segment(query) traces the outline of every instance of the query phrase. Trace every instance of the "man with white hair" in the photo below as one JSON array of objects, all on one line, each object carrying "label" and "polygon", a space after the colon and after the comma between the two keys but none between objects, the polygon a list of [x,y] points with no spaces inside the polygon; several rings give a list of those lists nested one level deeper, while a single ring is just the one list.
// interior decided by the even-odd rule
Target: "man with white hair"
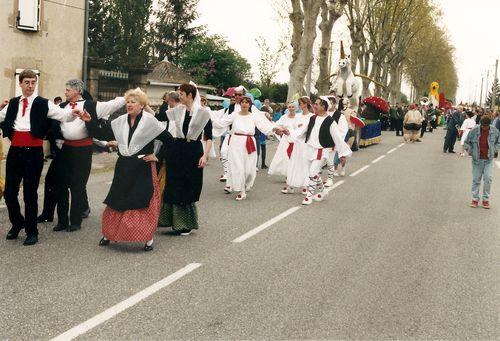
[{"label": "man with white hair", "polygon": [[[92,119],[90,122],[85,122],[79,118],[72,122],[60,124],[61,134],[64,139],[64,143],[61,150],[57,173],[59,178],[57,211],[58,215],[58,224],[52,229],[56,231],[66,230],[72,232],[81,229],[82,214],[86,208],[86,186],[91,170],[93,137],[102,139],[99,123],[99,119],[105,119],[125,105],[125,99],[121,96],[107,102],[97,102],[83,99],[84,83],[78,79],[67,80],[65,91],[66,102],[60,104],[61,108],[79,109],[88,112]],[[68,197],[71,191],[71,205]]]}]

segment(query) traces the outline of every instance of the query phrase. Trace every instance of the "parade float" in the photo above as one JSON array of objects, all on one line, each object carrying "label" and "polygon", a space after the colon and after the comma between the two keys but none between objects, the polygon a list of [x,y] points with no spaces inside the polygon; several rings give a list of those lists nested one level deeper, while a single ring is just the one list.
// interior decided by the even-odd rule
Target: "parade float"
[{"label": "parade float", "polygon": [[361,134],[359,142],[359,147],[365,147],[382,142],[381,131],[381,127],[380,116],[382,113],[387,114],[389,111],[389,106],[387,102],[383,99],[379,97],[373,96],[367,98],[362,101],[364,108],[361,114],[362,119],[363,118],[365,125],[361,130]]}]

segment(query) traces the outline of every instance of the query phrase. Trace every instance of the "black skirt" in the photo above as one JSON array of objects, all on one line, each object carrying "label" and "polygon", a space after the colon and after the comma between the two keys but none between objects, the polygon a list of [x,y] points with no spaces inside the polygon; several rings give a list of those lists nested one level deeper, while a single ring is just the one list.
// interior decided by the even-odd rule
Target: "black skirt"
[{"label": "black skirt", "polygon": [[198,168],[199,161],[203,154],[203,147],[201,141],[188,141],[184,139],[174,139],[165,150],[166,170],[166,184],[164,194],[164,202],[171,204],[184,205],[193,203],[199,201],[203,184],[203,168]]},{"label": "black skirt", "polygon": [[421,125],[414,123],[408,123],[404,125],[404,128],[407,130],[413,131],[411,130],[417,131],[421,129]]},{"label": "black skirt", "polygon": [[119,156],[115,168],[112,184],[104,203],[111,208],[117,211],[121,211],[143,209],[148,207],[153,194],[153,182],[150,163],[144,161],[136,156],[128,157]]}]

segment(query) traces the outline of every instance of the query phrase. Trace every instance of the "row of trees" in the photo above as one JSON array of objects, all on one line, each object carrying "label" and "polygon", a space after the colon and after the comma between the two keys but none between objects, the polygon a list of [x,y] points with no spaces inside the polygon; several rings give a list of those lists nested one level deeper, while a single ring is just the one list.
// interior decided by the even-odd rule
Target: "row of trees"
[{"label": "row of trees", "polygon": [[[350,47],[353,69],[357,66],[359,72],[368,77],[363,79],[363,95],[367,96],[370,79],[381,85],[376,87],[375,93],[396,102],[401,98],[401,85],[404,77],[415,90],[415,98],[424,95],[432,81],[438,81],[449,98],[455,98],[458,82],[454,58],[454,48],[450,43],[446,32],[441,25],[441,13],[431,0],[275,0],[291,8],[289,18],[293,31],[291,38],[292,56],[288,97],[291,98],[297,93],[303,92],[305,77],[317,54],[319,73],[316,87],[319,93],[327,93],[331,80],[328,76],[333,24],[341,15],[346,15],[352,43]],[[321,36],[319,51],[314,50],[315,42],[319,32]]]},{"label": "row of trees", "polygon": [[96,59],[105,67],[109,68],[126,70],[131,68],[146,67],[166,59],[189,72],[196,82],[212,85],[221,88],[225,88],[242,83],[250,76],[251,65],[238,52],[229,47],[225,38],[217,35],[207,36],[205,26],[193,26],[193,22],[199,17],[196,10],[199,0],[140,0],[89,0],[89,57]]}]

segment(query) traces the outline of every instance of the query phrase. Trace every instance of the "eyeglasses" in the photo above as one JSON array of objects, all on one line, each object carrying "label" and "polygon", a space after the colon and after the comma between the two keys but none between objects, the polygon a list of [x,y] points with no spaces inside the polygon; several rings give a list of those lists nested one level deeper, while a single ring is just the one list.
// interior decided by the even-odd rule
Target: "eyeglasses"
[{"label": "eyeglasses", "polygon": [[237,93],[233,96],[237,97],[235,96],[242,97],[243,95],[244,94]]}]

